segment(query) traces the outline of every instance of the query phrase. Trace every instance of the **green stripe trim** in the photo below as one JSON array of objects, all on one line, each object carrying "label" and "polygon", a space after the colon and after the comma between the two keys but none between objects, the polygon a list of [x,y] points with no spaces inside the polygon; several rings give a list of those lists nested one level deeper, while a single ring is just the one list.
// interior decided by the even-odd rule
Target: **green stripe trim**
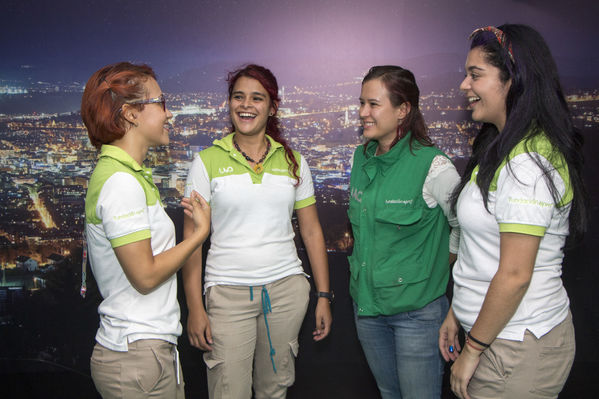
[{"label": "green stripe trim", "polygon": [[299,201],[297,201],[295,202],[294,207],[295,210],[307,207],[316,203],[315,196],[311,196],[307,198]]},{"label": "green stripe trim", "polygon": [[151,238],[151,232],[148,228],[147,230],[143,230],[132,233],[110,240],[111,246],[115,248],[131,243],[140,241]]},{"label": "green stripe trim", "polygon": [[518,233],[536,236],[543,237],[545,234],[546,228],[543,226],[529,225],[509,223],[499,223],[499,229],[500,233]]}]

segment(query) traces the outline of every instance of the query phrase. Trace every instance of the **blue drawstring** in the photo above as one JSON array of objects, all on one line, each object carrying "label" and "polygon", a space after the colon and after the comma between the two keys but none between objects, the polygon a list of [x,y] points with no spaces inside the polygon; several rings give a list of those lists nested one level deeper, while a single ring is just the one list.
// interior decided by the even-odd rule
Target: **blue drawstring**
[{"label": "blue drawstring", "polygon": [[277,373],[274,359],[275,353],[275,349],[273,348],[270,334],[269,327],[266,314],[272,311],[270,300],[268,293],[264,285],[262,291],[262,304],[264,317],[270,349],[270,357],[272,364],[274,373]]},{"label": "blue drawstring", "polygon": [[[261,295],[262,305],[267,335],[269,341],[270,351],[270,356],[273,368],[274,373],[277,373],[274,358],[276,352],[272,345],[272,342],[270,334],[269,327],[266,314],[272,312],[271,302],[269,297],[268,292],[263,285]],[[253,288],[254,287],[250,286],[250,301],[253,301]]]}]

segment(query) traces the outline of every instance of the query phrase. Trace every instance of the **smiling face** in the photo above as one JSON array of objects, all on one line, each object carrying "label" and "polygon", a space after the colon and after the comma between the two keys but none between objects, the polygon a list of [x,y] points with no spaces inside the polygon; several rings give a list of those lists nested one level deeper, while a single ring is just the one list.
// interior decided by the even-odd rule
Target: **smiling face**
[{"label": "smiling face", "polygon": [[405,102],[396,108],[391,102],[388,91],[381,79],[372,79],[363,83],[360,98],[360,107],[359,114],[363,127],[363,134],[366,139],[371,140],[375,140],[379,142],[379,146],[384,152],[388,150],[396,137],[399,124],[406,115],[409,108]]},{"label": "smiling face", "polygon": [[472,111],[472,119],[479,122],[491,123],[496,126],[500,132],[505,125],[506,119],[506,100],[508,92],[511,86],[511,79],[506,82],[501,81],[500,76],[500,69],[488,63],[484,51],[479,47],[472,48],[467,56],[466,65],[467,74],[460,86],[460,90],[466,94],[469,102],[469,106]]},{"label": "smiling face", "polygon": [[[161,103],[152,103],[143,105],[143,110],[138,112],[136,118],[137,128],[146,143],[147,147],[165,145],[169,145],[169,135],[170,125],[169,120],[173,115],[168,109],[164,110]],[[149,77],[145,83],[146,93],[144,99],[153,99],[159,97],[163,94],[156,80]]]},{"label": "smiling face", "polygon": [[266,90],[258,80],[243,76],[235,82],[229,101],[230,117],[236,132],[243,135],[252,136],[260,134],[265,134],[269,115],[274,114],[275,110],[271,103],[271,100]]}]

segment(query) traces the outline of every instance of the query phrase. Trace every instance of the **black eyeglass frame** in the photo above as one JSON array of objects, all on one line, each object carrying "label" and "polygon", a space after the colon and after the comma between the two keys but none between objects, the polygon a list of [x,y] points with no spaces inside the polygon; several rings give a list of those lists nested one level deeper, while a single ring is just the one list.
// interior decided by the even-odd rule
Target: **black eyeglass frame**
[{"label": "black eyeglass frame", "polygon": [[162,104],[163,111],[167,112],[166,111],[166,100],[163,93],[160,96],[155,98],[144,100],[127,101],[125,104],[135,105],[148,104],[152,104],[156,103],[158,104]]}]

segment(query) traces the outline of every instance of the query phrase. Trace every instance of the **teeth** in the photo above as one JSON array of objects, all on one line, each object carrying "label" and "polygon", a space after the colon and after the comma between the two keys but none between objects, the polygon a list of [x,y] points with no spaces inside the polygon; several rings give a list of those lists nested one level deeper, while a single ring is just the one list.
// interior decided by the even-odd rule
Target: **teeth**
[{"label": "teeth", "polygon": [[477,97],[473,96],[474,97],[468,97],[468,102],[471,103],[475,102],[481,99],[479,98],[481,97]]},{"label": "teeth", "polygon": [[240,115],[238,116],[243,117],[248,117],[253,118],[257,115],[256,114],[248,113],[242,113],[244,112],[238,114]]},{"label": "teeth", "polygon": [[376,124],[373,122],[363,122],[363,126],[366,127],[374,126]]}]

